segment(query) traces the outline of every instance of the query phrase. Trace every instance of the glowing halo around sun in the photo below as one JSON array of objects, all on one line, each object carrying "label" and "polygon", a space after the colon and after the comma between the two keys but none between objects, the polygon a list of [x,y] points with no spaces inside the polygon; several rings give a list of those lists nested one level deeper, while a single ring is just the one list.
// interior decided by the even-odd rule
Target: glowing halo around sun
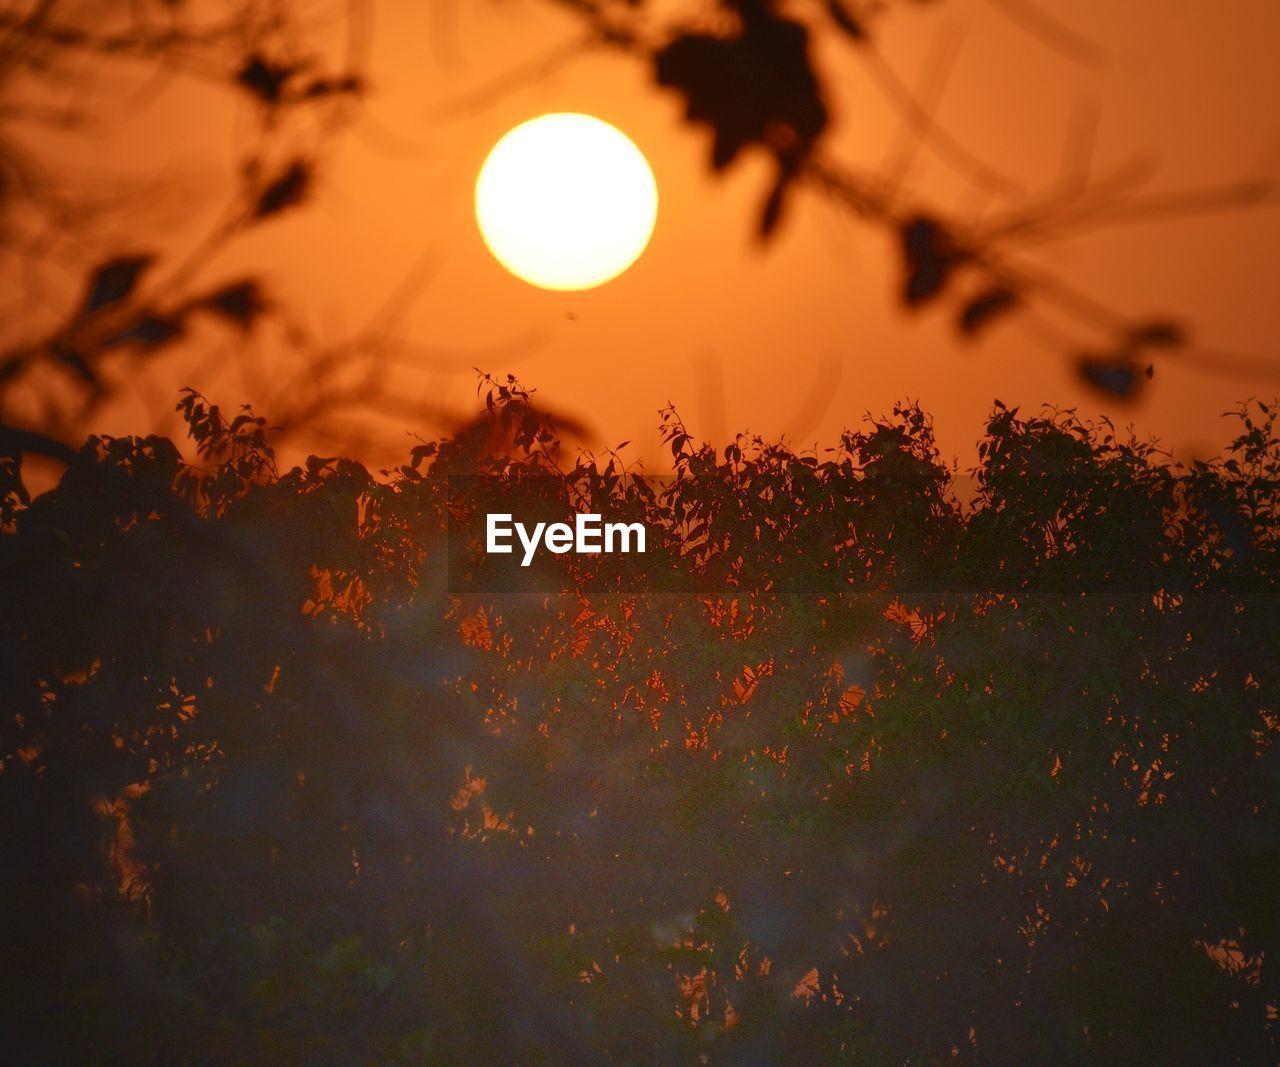
[{"label": "glowing halo around sun", "polygon": [[537,287],[552,290],[580,290],[598,287],[623,273],[645,250],[657,220],[658,194],[653,172],[639,148],[617,128],[592,116],[575,113],[544,114],[512,129],[492,149],[479,172],[475,193],[476,216],[483,240],[496,259],[512,274]]}]

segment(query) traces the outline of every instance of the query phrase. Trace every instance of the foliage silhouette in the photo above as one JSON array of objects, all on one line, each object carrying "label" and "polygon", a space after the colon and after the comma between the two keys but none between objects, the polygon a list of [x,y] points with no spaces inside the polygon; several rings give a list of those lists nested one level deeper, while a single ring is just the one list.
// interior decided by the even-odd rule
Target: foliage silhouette
[{"label": "foliage silhouette", "polygon": [[[224,216],[190,262],[168,262],[149,239],[81,261],[61,320],[0,353],[0,916],[5,1054],[19,1062],[518,1062],[522,1063],[1273,1062],[1276,1058],[1277,686],[1279,453],[1272,406],[1247,405],[1228,455],[1187,469],[1068,412],[993,411],[968,481],[941,462],[926,414],[907,404],[817,454],[742,435],[718,450],[697,441],[672,407],[661,414],[673,476],[648,479],[616,454],[567,458],[572,421],[549,416],[515,379],[482,378],[483,410],[460,432],[415,446],[400,468],[374,476],[353,457],[319,456],[281,472],[279,439],[366,404],[420,421],[437,413],[378,389],[379,338],[320,347],[257,276],[195,280],[220,249],[317,198],[330,148],[370,88],[358,48],[327,58],[295,5],[251,1],[209,24],[181,2],[142,0],[113,23],[55,2],[0,16],[0,72],[11,95],[121,61],[210,79],[251,106],[255,125]],[[895,4],[727,2],[666,15],[635,0],[559,0],[587,25],[586,43],[635,55],[708,133],[714,170],[764,151],[775,169],[754,225],[772,239],[800,188],[823,191],[898,241],[904,308],[945,308],[965,339],[1045,303],[1075,319],[1087,336],[1069,344],[1082,378],[1111,396],[1136,396],[1163,353],[1193,358],[1191,331],[1172,318],[1124,315],[1008,258],[1011,250],[1088,227],[1266,201],[1269,181],[1141,197],[1133,174],[1095,176],[1071,196],[1028,201],[948,135],[877,54],[877,25]],[[161,436],[79,438],[117,386],[107,367],[164,359],[203,322],[244,340],[272,322],[307,359],[263,409],[225,412],[192,389],[178,403],[196,458]],[[1003,205],[982,227],[943,211],[896,180],[835,166],[825,149],[836,119],[812,44],[829,32],[844,39],[915,133]],[[651,551],[617,568],[549,557],[525,585],[498,592],[457,528],[499,504],[504,512],[597,510],[650,525]],[[0,113],[1,251],[42,263],[45,232],[80,237],[89,205],[67,201],[10,133],[42,110]],[[57,490],[31,500],[21,478],[24,455],[65,465]],[[1097,51],[1041,17],[1035,31],[1090,62]],[[34,422],[14,399],[28,388],[45,404]]]},{"label": "foliage silhouette", "polygon": [[[1268,1062],[1276,1058],[1277,706],[1280,445],[1269,404],[1242,408],[1240,436],[1222,460],[1176,469],[1153,448],[1058,411],[1027,416],[996,404],[970,481],[941,463],[926,414],[906,404],[817,455],[742,436],[719,452],[697,442],[673,409],[662,413],[674,473],[655,481],[612,456],[566,461],[554,423],[516,380],[482,379],[485,407],[472,430],[418,446],[399,469],[374,476],[353,460],[319,457],[279,473],[264,419],[244,410],[229,418],[194,391],[181,398],[199,464],[163,438],[90,438],[54,491],[26,502],[5,475],[0,674],[0,920],[4,937],[6,1054],[25,1062],[983,1062]],[[652,550],[618,575],[552,556],[557,595],[474,592],[446,561],[449,524],[498,500],[504,511],[589,508],[650,523]],[[665,571],[698,576],[699,592],[660,592]]]},{"label": "foliage silhouette", "polygon": [[[398,346],[387,314],[340,342],[315,337],[261,276],[198,280],[235,241],[319,200],[333,148],[377,85],[367,66],[370,7],[357,1],[322,19],[301,4],[251,0],[231,16],[168,0],[79,8],[55,1],[0,15],[0,73],[7,107],[0,109],[0,252],[24,289],[24,306],[51,310],[11,318],[0,344],[0,424],[43,432],[65,444],[80,441],[125,381],[142,379],[192,347],[197,310],[232,330],[237,353],[251,331],[283,371],[265,381],[245,358],[241,386],[287,435],[347,452],[358,445],[356,423],[371,413],[429,426],[452,425],[447,412],[383,385]],[[580,35],[496,83],[503,90],[590,51],[608,48],[642,63],[658,90],[682,97],[686,119],[709,132],[709,165],[722,173],[751,153],[763,153],[774,169],[753,224],[762,240],[775,238],[800,192],[824,194],[900,247],[898,301],[907,312],[943,311],[962,342],[1020,318],[1077,367],[1080,381],[1111,400],[1137,398],[1167,357],[1255,380],[1274,371],[1270,360],[1199,347],[1193,323],[1179,324],[1176,308],[1154,316],[1132,313],[1069,284],[1034,252],[1087,230],[1274,203],[1276,185],[1268,174],[1201,189],[1144,193],[1150,174],[1141,166],[1094,174],[1086,158],[1073,188],[1028,193],[973,155],[938,122],[938,102],[904,84],[878,49],[883,23],[898,17],[903,3],[778,3],[773,0],[719,0],[714,4],[647,4],[624,0],[543,0],[567,11],[583,25]],[[252,134],[223,170],[232,187],[223,213],[189,257],[167,250],[163,224],[128,208],[131,199],[151,200],[155,191],[74,188],[25,136],[27,130],[89,128],[137,69],[150,72],[155,86],[172,76],[219,86],[228,100],[248,103]],[[910,143],[885,171],[838,164],[830,146],[842,118],[835,101],[847,64],[857,65],[899,115]],[[971,218],[911,183],[913,160],[927,149],[989,201],[990,210]],[[1104,59],[1098,47],[1030,5],[1004,0],[996,6],[1062,54],[1092,67]],[[1150,321],[1166,326],[1160,341],[1137,342]],[[98,92],[65,90],[91,71]]]},{"label": "foliage silhouette", "polygon": [[[1014,311],[1048,313],[1066,324],[1050,344],[1071,359],[1085,384],[1111,400],[1131,400],[1154,374],[1153,358],[1136,367],[1128,357],[1132,339],[1143,330],[1142,319],[1078,288],[1024,253],[1086,230],[1215,211],[1247,209],[1274,203],[1278,186],[1271,174],[1199,189],[1144,194],[1145,168],[1079,175],[1078,188],[1030,193],[964,148],[936,119],[936,101],[921,101],[878,52],[879,23],[895,18],[903,4],[782,3],[777,0],[718,0],[713,4],[656,5],[623,0],[547,0],[583,21],[590,36],[571,53],[555,55],[558,63],[601,46],[628,54],[649,68],[657,85],[684,96],[686,120],[710,128],[712,171],[725,172],[751,147],[762,149],[775,163],[776,178],[765,196],[755,230],[765,240],[775,237],[793,191],[805,188],[824,193],[862,221],[895,236],[902,251],[901,305],[913,314],[932,304],[949,304],[957,336],[968,339]],[[829,98],[845,73],[840,63],[819,62],[813,41],[834,36],[848,44],[852,61],[868,73],[916,141],[897,174],[838,163],[826,149],[830,131],[840,123]],[[945,208],[905,182],[920,144],[932,148],[956,174],[999,206],[973,217]],[[1275,370],[1266,355],[1250,356],[1199,347],[1190,328],[1181,325],[1166,332],[1151,357],[1172,355],[1225,373],[1268,374]],[[1052,49],[1092,67],[1102,58],[1098,47],[1029,5],[1003,0],[997,6]],[[1102,366],[1091,350],[1100,342],[1118,354]]]},{"label": "foliage silhouette", "polygon": [[[356,114],[366,89],[361,47],[368,10],[361,2],[345,6],[344,14],[320,16],[300,5],[251,0],[230,13],[167,0],[78,8],[56,1],[0,14],[0,76],[6,99],[0,114],[0,259],[8,277],[21,285],[26,315],[12,317],[0,346],[0,424],[37,430],[64,443],[79,441],[127,378],[144,378],[157,361],[173,358],[190,333],[192,314],[208,311],[218,323],[246,333],[270,320],[283,331],[283,348],[305,356],[317,391],[332,408],[343,406],[329,375],[313,373],[329,353],[287,316],[261,277],[197,281],[203,273],[216,277],[218,256],[250,232],[301,207],[313,198],[332,146]],[[133,200],[162,200],[157,191],[119,188],[119,177],[98,175],[90,186],[69,181],[38,137],[42,132],[91,127],[119,96],[140,92],[130,81],[141,71],[149,75],[148,89],[176,79],[213,84],[231,101],[247,96],[254,101],[246,137],[224,169],[232,187],[224,210],[191,252],[177,254],[163,224],[139,209]],[[279,402],[276,413],[303,431],[311,419]],[[83,276],[83,296],[68,305],[60,291],[75,292],[74,278]],[[334,56],[333,38],[346,36],[344,55]]]}]

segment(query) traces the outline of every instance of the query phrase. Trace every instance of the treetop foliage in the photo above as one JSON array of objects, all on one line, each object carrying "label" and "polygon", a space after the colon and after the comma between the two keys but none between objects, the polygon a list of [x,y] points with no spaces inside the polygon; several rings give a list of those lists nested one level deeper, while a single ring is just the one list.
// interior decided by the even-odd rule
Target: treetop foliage
[{"label": "treetop foliage", "polygon": [[[0,727],[0,914],[11,989],[2,1002],[9,1051],[43,1062],[943,1062],[1265,1062],[1276,1056],[1277,727],[1277,444],[1271,405],[1242,407],[1240,436],[1221,460],[1176,468],[1156,448],[1063,412],[993,408],[972,476],[960,479],[940,458],[926,413],[907,403],[814,453],[743,434],[719,450],[698,442],[673,409],[661,416],[673,471],[655,480],[612,453],[567,457],[556,424],[517,381],[484,377],[482,414],[463,432],[416,446],[402,467],[374,474],[352,460],[323,456],[281,473],[264,419],[183,394],[195,462],[164,438],[89,438],[54,491],[25,500],[11,459],[0,465],[4,723]],[[624,580],[568,557],[549,558],[558,592],[485,593],[447,557],[449,523],[500,498],[503,511],[549,506],[644,518],[654,541]],[[697,576],[683,592],[662,591],[669,573]]]}]

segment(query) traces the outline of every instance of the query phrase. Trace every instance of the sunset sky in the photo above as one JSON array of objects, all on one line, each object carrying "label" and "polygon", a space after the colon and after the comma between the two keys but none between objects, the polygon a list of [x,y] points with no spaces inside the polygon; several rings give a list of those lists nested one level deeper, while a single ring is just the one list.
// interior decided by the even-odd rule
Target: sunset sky
[{"label": "sunset sky", "polygon": [[[1280,1063],[1280,350],[1280,0],[10,0],[0,3],[0,889],[0,943],[12,981],[0,999],[0,1061],[21,1063],[837,1064]],[[572,175],[543,172],[548,155],[579,160]]]},{"label": "sunset sky", "polygon": [[[909,397],[934,414],[943,452],[967,464],[991,403],[1072,406],[1158,436],[1182,458],[1216,451],[1231,428],[1218,417],[1242,398],[1280,393],[1276,278],[1280,273],[1280,213],[1271,205],[1107,228],[1079,228],[1024,255],[1138,321],[1163,316],[1185,323],[1204,346],[1240,354],[1225,374],[1211,353],[1169,354],[1135,403],[1108,402],[1081,387],[1074,366],[1018,313],[975,342],[961,343],[945,308],[909,314],[899,305],[899,251],[893,233],[863,222],[812,188],[797,194],[774,241],[762,245],[753,232],[770,179],[766,159],[749,156],[721,176],[709,171],[709,131],[683,122],[683,102],[633,56],[599,49],[536,68],[583,29],[560,5],[535,0],[501,3],[379,3],[355,40],[371,85],[361,118],[332,145],[312,203],[247,235],[201,269],[206,280],[262,273],[299,323],[324,345],[379,326],[398,343],[386,371],[391,388],[461,417],[475,408],[474,367],[517,375],[553,408],[575,415],[593,431],[593,446],[633,439],[632,453],[661,468],[655,412],[673,400],[695,434],[721,441],[742,429],[805,444],[835,444],[840,430]],[[981,189],[927,139],[900,182],[910,201],[979,222],[1090,181],[1131,173],[1136,194],[1193,189],[1280,174],[1279,75],[1280,8],[1263,0],[1235,0],[1209,8],[1177,0],[1041,2],[1038,9],[1080,37],[1054,47],[1023,4],[1011,0],[889,4],[872,24],[875,52],[922,101],[936,90],[938,126],[1011,183],[1005,195]],[[542,292],[506,273],[482,245],[472,210],[473,182],[490,147],[515,124],[549,111],[588,111],[622,128],[651,160],[661,196],[657,227],[649,250],[621,277],[589,293]],[[179,76],[155,86],[144,71],[120,67],[93,86],[93,122],[80,130],[23,134],[75,182],[131,204],[129,222],[102,227],[78,249],[60,252],[68,303],[94,261],[158,241],[173,262],[195,249],[223,210],[235,176],[228,163],[248,135],[253,104],[217,82]],[[268,335],[237,355],[226,339],[195,337],[182,355],[140,376],[93,428],[118,432],[147,429],[180,385],[189,384],[230,405],[249,400],[271,417],[271,392],[297,372]],[[836,124],[822,151],[830,159],[886,175],[912,140],[865,51],[829,32],[815,41]],[[438,431],[379,416],[361,425],[377,440],[375,462],[404,454],[408,431]],[[66,313],[55,295],[45,310],[28,301],[7,329],[11,342]],[[1102,343],[1081,325],[1060,321],[1086,351]],[[657,4],[655,12],[707,9],[710,5]],[[334,50],[348,47],[345,23],[333,29]],[[822,5],[794,3],[798,15]]]}]

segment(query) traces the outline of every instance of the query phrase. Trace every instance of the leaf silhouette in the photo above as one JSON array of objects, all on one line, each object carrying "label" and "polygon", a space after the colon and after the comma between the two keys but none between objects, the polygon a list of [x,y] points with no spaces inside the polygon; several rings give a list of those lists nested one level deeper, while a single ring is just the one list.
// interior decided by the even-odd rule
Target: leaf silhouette
[{"label": "leaf silhouette", "polygon": [[154,262],[154,256],[144,255],[119,257],[108,261],[97,268],[91,276],[85,297],[78,316],[83,318],[103,308],[122,301],[131,295],[144,273]]},{"label": "leaf silhouette", "polygon": [[866,28],[842,0],[827,0],[827,11],[834,24],[850,39],[861,42],[867,39]]},{"label": "leaf silhouette", "polygon": [[243,329],[249,329],[267,309],[267,301],[258,282],[252,279],[245,279],[225,286],[206,296],[200,303],[202,307]]},{"label": "leaf silhouette", "polygon": [[181,337],[184,332],[184,324],[181,316],[164,316],[153,313],[144,313],[132,324],[107,338],[102,342],[105,347],[131,343],[150,349],[159,348]]},{"label": "leaf silhouette", "polygon": [[1138,360],[1144,348],[1159,347],[1176,347],[1186,343],[1183,329],[1175,323],[1163,320],[1155,320],[1136,327],[1123,336],[1117,350],[1103,355],[1084,355],[1076,361],[1080,373],[1091,386],[1111,396],[1123,399],[1132,398],[1143,384],[1154,377],[1154,366],[1148,362],[1143,368]]},{"label": "leaf silhouette", "polygon": [[952,275],[953,270],[965,257],[955,248],[949,234],[937,220],[926,216],[917,216],[904,223],[899,231],[905,272],[903,299],[908,308],[917,308],[940,295]]},{"label": "leaf silhouette", "polygon": [[1140,378],[1136,369],[1126,358],[1106,358],[1083,357],[1078,362],[1078,370],[1087,382],[1096,389],[1117,398],[1130,399],[1134,394],[1140,383]]},{"label": "leaf silhouette", "polygon": [[258,197],[252,212],[253,218],[260,220],[267,219],[304,202],[314,175],[310,164],[298,158],[289,164],[278,177],[268,184]]},{"label": "leaf silhouette", "polygon": [[438,449],[437,443],[433,442],[425,442],[414,447],[411,451],[412,470],[417,470],[425,460],[435,455]]},{"label": "leaf silhouette", "polygon": [[313,79],[301,91],[301,97],[312,99],[328,96],[348,94],[354,95],[362,93],[366,83],[357,75],[346,75],[337,77],[322,77]]},{"label": "leaf silhouette", "polygon": [[96,392],[101,390],[101,381],[93,368],[79,351],[63,343],[59,342],[54,344],[52,351],[53,358],[68,368],[82,381],[89,386]]},{"label": "leaf silhouette", "polygon": [[281,103],[286,85],[298,72],[298,67],[276,64],[256,53],[250,55],[237,73],[235,79],[238,84],[267,106],[274,106]]},{"label": "leaf silhouette", "polygon": [[784,175],[779,177],[766,199],[761,215],[759,226],[759,235],[763,238],[767,239],[775,232],[782,217],[786,202],[786,196],[790,184],[788,178]]},{"label": "leaf silhouette", "polygon": [[750,144],[761,144],[780,159],[798,160],[806,156],[828,123],[828,112],[822,101],[820,86],[808,58],[808,32],[802,24],[777,16],[760,3],[740,3],[742,31],[734,36],[719,36],[697,33],[682,34],[654,55],[657,84],[679,90],[687,99],[686,113],[688,120],[707,124],[713,129],[712,168],[723,171]]},{"label": "leaf silhouette", "polygon": [[974,336],[990,325],[992,321],[1016,307],[1019,298],[1016,293],[1004,286],[995,286],[980,293],[965,304],[961,312],[958,324],[962,333],[969,336]]}]

